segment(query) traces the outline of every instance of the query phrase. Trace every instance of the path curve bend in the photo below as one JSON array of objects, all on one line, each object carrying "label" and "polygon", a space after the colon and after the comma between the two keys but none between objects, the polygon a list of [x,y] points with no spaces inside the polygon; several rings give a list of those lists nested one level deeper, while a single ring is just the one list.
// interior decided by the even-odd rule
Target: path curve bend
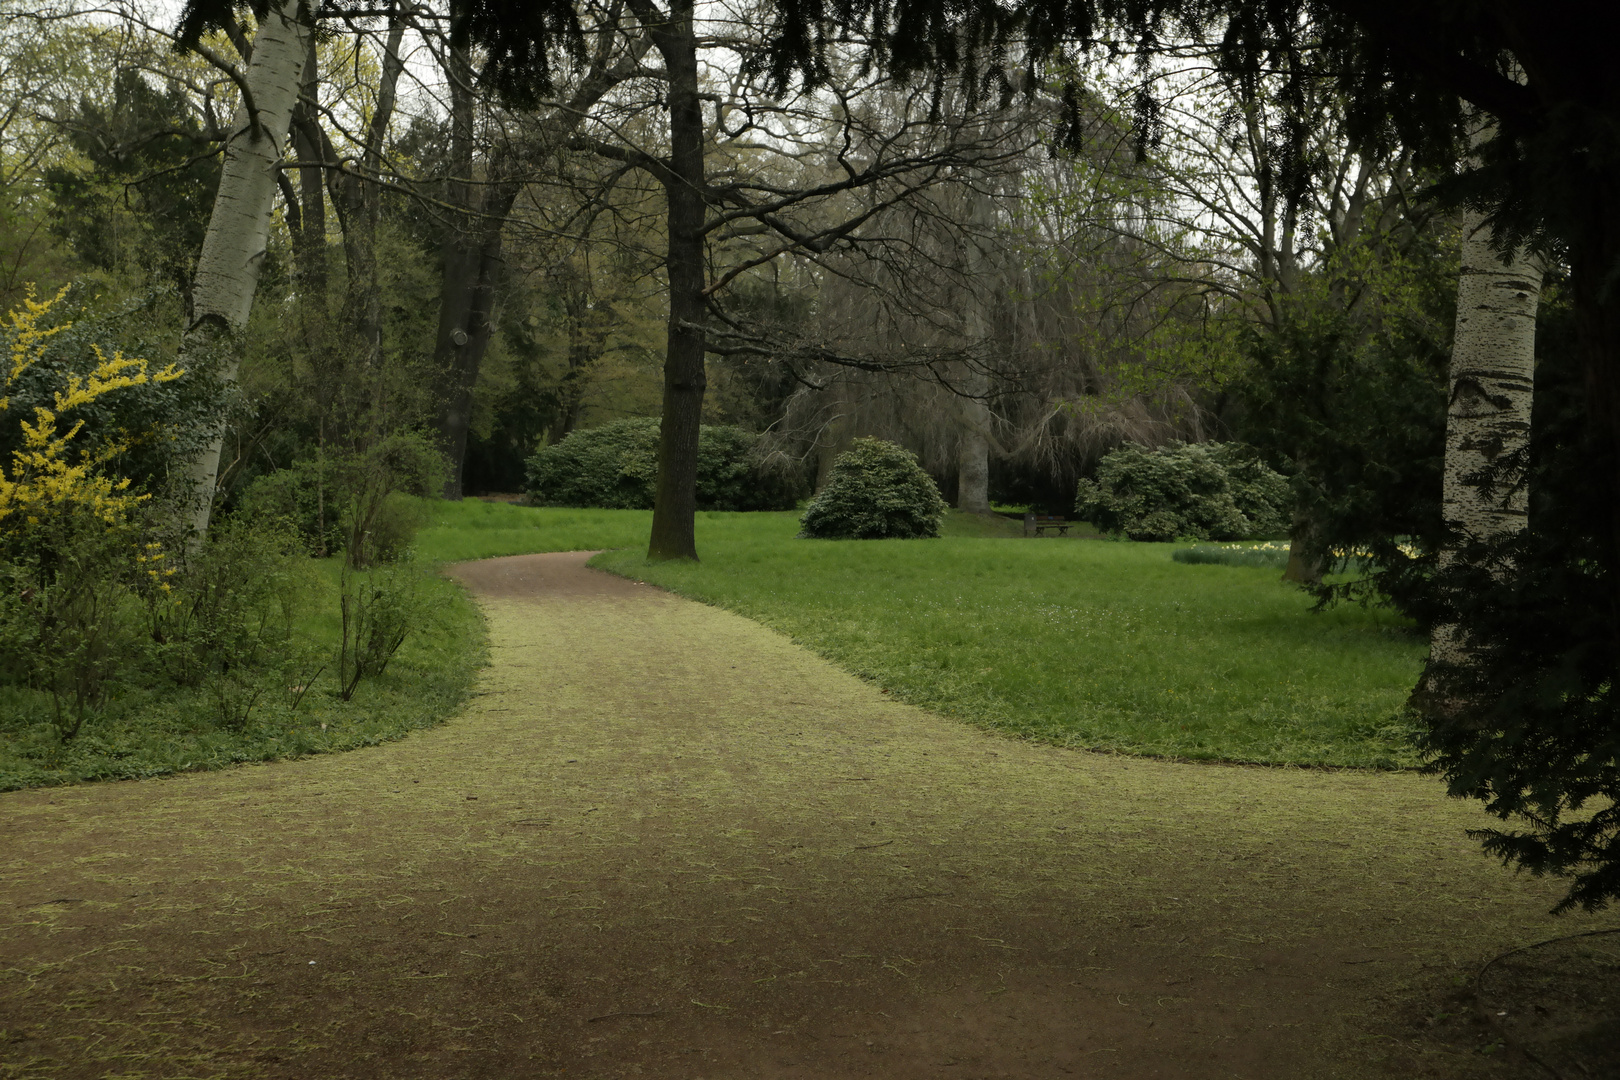
[{"label": "path curve bend", "polygon": [[1418,776],[1194,765],[1074,752],[1010,740],[910,708],[752,621],[585,568],[585,553],[498,558],[451,569],[478,596],[490,623],[492,661],[469,708],[446,726],[366,751],[169,779],[0,795],[0,1075],[297,1078],[605,1077],[710,1078],[1278,1078],[1413,1074],[1432,1067],[1386,1029],[1398,995],[1465,972],[1490,951],[1547,935],[1557,885],[1506,875],[1462,834],[1481,819]]}]

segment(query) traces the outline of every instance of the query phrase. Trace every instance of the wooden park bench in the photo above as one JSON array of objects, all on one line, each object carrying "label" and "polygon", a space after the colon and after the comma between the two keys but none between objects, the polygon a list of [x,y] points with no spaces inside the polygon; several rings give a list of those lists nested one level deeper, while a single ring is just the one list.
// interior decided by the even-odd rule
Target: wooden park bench
[{"label": "wooden park bench", "polygon": [[1040,515],[1030,510],[1024,516],[1024,536],[1029,537],[1041,536],[1044,530],[1055,529],[1060,537],[1065,535],[1071,524],[1064,517],[1051,515]]}]

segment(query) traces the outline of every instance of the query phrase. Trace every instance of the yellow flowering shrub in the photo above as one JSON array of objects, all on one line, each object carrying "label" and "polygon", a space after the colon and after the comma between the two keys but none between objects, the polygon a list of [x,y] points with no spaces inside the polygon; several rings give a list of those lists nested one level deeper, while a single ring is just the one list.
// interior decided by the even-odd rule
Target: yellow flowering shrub
[{"label": "yellow flowering shrub", "polygon": [[[52,406],[35,406],[32,419],[20,419],[22,439],[9,464],[0,460],[0,533],[20,533],[40,524],[44,516],[67,511],[87,512],[112,526],[123,519],[146,496],[129,492],[129,480],[106,476],[101,469],[125,447],[114,440],[95,451],[85,451],[75,442],[85,425],[70,414],[104,396],[129,387],[175,381],[184,373],[173,364],[153,373],[145,360],[127,357],[117,350],[109,359],[98,346],[92,345],[98,363],[88,375],[71,374],[54,394]],[[4,386],[0,388],[0,413],[10,413],[11,399],[22,376],[43,360],[50,339],[72,325],[42,326],[52,307],[64,299],[66,288],[48,300],[37,300],[30,289],[21,306],[0,319],[0,331],[8,345]]]}]

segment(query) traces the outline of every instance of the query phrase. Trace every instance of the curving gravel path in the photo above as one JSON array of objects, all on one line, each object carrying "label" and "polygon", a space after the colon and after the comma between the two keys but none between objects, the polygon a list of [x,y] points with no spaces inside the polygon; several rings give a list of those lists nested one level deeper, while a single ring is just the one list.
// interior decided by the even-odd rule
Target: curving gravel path
[{"label": "curving gravel path", "polygon": [[0,794],[0,1077],[387,1077],[919,1078],[1465,1076],[1484,1059],[1415,1034],[1425,1005],[1497,950],[1588,925],[1546,917],[1558,885],[1507,875],[1462,834],[1479,816],[1419,776],[1206,766],[1084,754],[1006,740],[902,705],[753,622],[585,568],[585,553],[504,558],[452,568],[487,608],[494,656],[474,703],[448,726],[375,749],[174,779]]}]

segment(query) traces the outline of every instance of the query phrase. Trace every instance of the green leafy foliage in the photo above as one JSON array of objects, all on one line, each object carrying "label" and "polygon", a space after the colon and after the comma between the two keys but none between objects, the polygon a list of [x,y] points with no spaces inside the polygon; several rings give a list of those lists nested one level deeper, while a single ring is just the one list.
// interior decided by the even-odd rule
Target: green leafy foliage
[{"label": "green leafy foliage", "polygon": [[[574,433],[531,456],[528,467],[528,490],[536,501],[548,505],[613,509],[650,509],[654,503],[660,421],[652,418],[626,419]],[[801,492],[795,477],[763,469],[752,453],[757,437],[730,425],[705,425],[700,428],[696,497],[699,510],[728,511],[776,510],[793,507]]]},{"label": "green leafy foliage", "polygon": [[[421,616],[382,672],[368,675],[348,701],[342,698],[336,672],[340,640],[341,559],[312,560],[300,554],[296,561],[302,576],[293,625],[295,648],[260,652],[258,660],[206,675],[196,686],[183,686],[146,664],[139,637],[121,637],[130,659],[107,684],[107,693],[73,738],[65,740],[54,722],[50,695],[10,676],[0,679],[0,790],[91,780],[139,778],[371,746],[444,722],[465,699],[485,656],[480,613],[458,585],[420,566],[402,562],[379,568],[382,574],[411,572]],[[278,631],[279,604],[247,611],[267,615],[267,628]],[[125,610],[134,625],[144,610],[134,606]],[[380,571],[350,572],[363,581]]]},{"label": "green leafy foliage", "polygon": [[1253,545],[1241,544],[1205,544],[1176,549],[1171,556],[1173,561],[1190,565],[1218,565],[1281,570],[1287,565],[1289,552],[1287,543],[1275,543]]},{"label": "green leafy foliage", "polygon": [[349,702],[362,679],[381,677],[406,639],[430,619],[418,567],[396,562],[366,575],[356,574],[346,562],[340,584],[341,637],[337,673],[339,698]]},{"label": "green leafy foliage", "polygon": [[[62,430],[83,423],[71,441],[75,460],[101,459],[105,468],[130,481],[130,491],[162,496],[214,427],[220,406],[218,380],[205,368],[185,370],[178,379],[146,379],[80,402],[62,416]],[[30,361],[5,380],[5,414],[32,423],[39,407],[58,411],[57,398],[77,379],[82,384],[93,383],[108,359],[120,354],[150,359],[151,374],[165,368],[172,353],[152,337],[153,321],[172,316],[151,295],[115,305],[98,305],[77,285],[54,299],[46,299],[29,326],[44,333],[29,347]],[[26,431],[12,419],[0,424],[0,459],[10,463],[26,442]],[[0,349],[9,354],[19,346],[19,327],[13,320],[0,327]]]},{"label": "green leafy foliage", "polygon": [[214,144],[201,128],[184,89],[174,85],[159,89],[145,72],[129,66],[114,74],[111,100],[101,104],[85,99],[66,121],[72,132],[69,141],[83,164],[47,167],[43,177],[57,209],[55,228],[86,264],[115,271],[131,264],[184,291],[189,288],[196,253],[206,230],[221,166]]},{"label": "green leafy foliage", "polygon": [[1343,566],[1343,553],[1358,552],[1366,557],[1368,572],[1313,586],[1320,600],[1393,601],[1406,615],[1423,618],[1421,595],[1439,543],[1449,331],[1455,290],[1455,264],[1435,253],[1435,268],[1403,275],[1398,267],[1373,276],[1368,290],[1381,293],[1377,320],[1354,316],[1325,304],[1296,303],[1271,331],[1250,336],[1250,367],[1233,388],[1242,405],[1235,428],[1290,477],[1298,520],[1294,531],[1304,562],[1330,572]]},{"label": "green leafy foliage", "polygon": [[808,506],[801,520],[804,537],[830,539],[930,538],[939,536],[941,521],[948,508],[932,478],[920,467],[915,455],[891,442],[872,438],[856,438],[850,449],[835,459],[827,483]]},{"label": "green leafy foliage", "polygon": [[111,527],[94,514],[58,514],[37,527],[52,540],[11,557],[2,567],[10,585],[0,602],[0,681],[50,701],[50,721],[64,743],[95,727],[131,696],[199,696],[219,710],[212,719],[229,724],[244,723],[255,702],[312,661],[296,625],[309,592],[308,562],[296,537],[274,526],[240,521],[225,523],[196,550],[179,559],[153,539],[149,521],[131,517]]},{"label": "green leafy foliage", "polygon": [[249,517],[284,520],[297,529],[316,555],[342,549],[350,565],[361,568],[404,556],[424,520],[421,504],[414,499],[438,491],[447,466],[443,455],[427,435],[406,431],[387,435],[361,450],[323,449],[307,455],[292,466],[257,477],[240,495],[240,510]]},{"label": "green leafy foliage", "polygon": [[1173,443],[1153,451],[1135,446],[1123,446],[1100,461],[1095,480],[1083,479],[1078,485],[1076,513],[1105,531],[1120,533],[1138,541],[1167,541],[1182,538],[1205,540],[1236,540],[1272,536],[1284,532],[1289,499],[1287,480],[1264,464],[1252,450],[1234,445]]},{"label": "green leafy foliage", "polygon": [[249,520],[239,517],[217,523],[204,545],[182,558],[180,567],[167,567],[168,557],[158,560],[138,591],[146,610],[145,626],[153,665],[180,686],[196,686],[233,669],[298,666],[303,648],[295,629],[311,594],[311,573],[300,538],[282,522]]},{"label": "green leafy foliage", "polygon": [[12,544],[0,569],[6,586],[0,592],[0,668],[5,681],[41,694],[50,701],[50,723],[63,741],[75,737],[87,720],[101,711],[118,679],[132,667],[132,650],[141,651],[139,610],[131,594],[137,572],[131,557],[139,546],[137,530],[125,520],[110,528],[100,515],[70,506],[50,515],[31,531],[28,545]]}]

